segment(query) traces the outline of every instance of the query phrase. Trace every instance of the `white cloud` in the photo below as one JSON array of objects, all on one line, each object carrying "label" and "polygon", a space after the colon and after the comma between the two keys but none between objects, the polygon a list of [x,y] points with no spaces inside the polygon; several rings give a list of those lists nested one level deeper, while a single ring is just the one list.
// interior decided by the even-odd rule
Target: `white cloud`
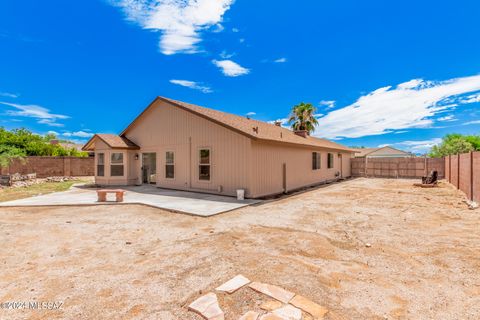
[{"label": "white cloud", "polygon": [[68,119],[69,116],[58,114],[52,114],[49,109],[36,105],[24,105],[4,102],[0,102],[0,103],[14,108],[17,110],[7,110],[6,114],[10,116],[16,116],[29,117],[37,119],[37,123],[57,127],[61,127],[64,125],[55,121],[59,119]]},{"label": "white cloud", "polygon": [[239,29],[237,28],[232,28],[232,32],[237,33],[239,32]]},{"label": "white cloud", "polygon": [[441,117],[436,119],[437,121],[444,122],[448,122],[457,121],[457,120],[454,115],[446,115],[448,116]]},{"label": "white cloud", "polygon": [[331,100],[323,100],[319,102],[320,106],[325,106],[325,109],[331,109],[335,107],[335,101]]},{"label": "white cloud", "polygon": [[60,135],[59,134],[58,132],[54,131],[48,131],[47,134],[52,134],[56,136]]},{"label": "white cloud", "polygon": [[432,147],[441,143],[443,139],[439,138],[432,138],[434,139],[427,140],[423,140],[405,141],[393,144],[394,146],[398,146],[400,148],[404,148],[408,150],[409,151],[416,153],[425,153],[429,151]]},{"label": "white cloud", "polygon": [[475,103],[480,102],[480,94],[476,94],[474,95],[470,95],[466,97],[459,100],[460,103],[463,104]]},{"label": "white cloud", "polygon": [[235,53],[227,53],[227,51],[223,50],[225,51],[222,51],[219,55],[221,58],[225,60],[225,59],[229,59],[233,57],[234,55],[235,57]]},{"label": "white cloud", "polygon": [[256,115],[256,113],[254,112],[249,112],[245,114],[247,115],[246,116],[250,117]]},{"label": "white cloud", "polygon": [[472,121],[469,121],[464,123],[463,125],[469,125],[476,124],[480,124],[480,120],[476,120]]},{"label": "white cloud", "polygon": [[274,60],[275,63],[283,63],[287,62],[287,58],[284,57]]},{"label": "white cloud", "polygon": [[244,38],[240,38],[239,41],[240,43],[244,43],[245,41],[245,39]]},{"label": "white cloud", "polygon": [[196,82],[187,80],[179,80],[174,79],[170,80],[170,83],[193,89],[198,90],[204,93],[210,93],[214,91],[210,88],[210,87],[202,85]]},{"label": "white cloud", "polygon": [[11,98],[16,98],[20,96],[17,94],[6,92],[0,92],[0,96]]},{"label": "white cloud", "polygon": [[216,33],[220,33],[221,32],[225,29],[223,25],[219,23],[217,24],[216,24],[212,30],[212,32]]},{"label": "white cloud", "polygon": [[236,63],[231,60],[212,60],[213,63],[222,70],[223,74],[229,77],[235,77],[248,74],[251,71],[248,69],[243,67]]},{"label": "white cloud", "polygon": [[143,28],[161,32],[159,44],[161,52],[167,55],[178,53],[193,53],[198,52],[198,45],[201,41],[201,32],[213,26],[217,26],[215,30],[219,30],[224,13],[230,8],[235,0],[110,0],[112,4],[121,7],[129,20],[138,24]]},{"label": "white cloud", "polygon": [[453,110],[457,106],[454,102],[459,100],[461,95],[480,91],[480,75],[467,77],[457,78],[439,82],[427,81],[416,79],[403,83],[394,88],[389,86],[378,89],[361,97],[351,105],[332,111],[325,116],[318,119],[319,124],[314,135],[334,139],[342,137],[354,138],[372,135],[379,135],[409,128],[429,127],[433,124],[435,115]]},{"label": "white cloud", "polygon": [[74,132],[66,132],[62,133],[63,136],[68,137],[73,137],[88,138],[93,136],[93,133],[82,131],[78,131]]},{"label": "white cloud", "polygon": [[377,148],[383,148],[384,147],[391,146],[391,144],[381,144],[377,146],[379,147]]}]

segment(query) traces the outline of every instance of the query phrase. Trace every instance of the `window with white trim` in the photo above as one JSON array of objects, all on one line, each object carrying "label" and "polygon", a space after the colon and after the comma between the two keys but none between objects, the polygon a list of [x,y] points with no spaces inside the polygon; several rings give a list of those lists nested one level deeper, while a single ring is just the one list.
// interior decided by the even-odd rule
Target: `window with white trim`
[{"label": "window with white trim", "polygon": [[334,167],[334,154],[332,153],[328,153],[328,167],[329,169]]},{"label": "window with white trim", "polygon": [[104,153],[98,153],[97,156],[97,176],[103,176],[105,175],[104,170],[105,172]]},{"label": "window with white trim", "polygon": [[211,177],[211,154],[210,149],[200,149],[199,154],[199,180],[206,181],[210,181]]},{"label": "window with white trim", "polygon": [[321,168],[321,154],[318,152],[312,152],[312,170],[317,170]]},{"label": "window with white trim", "polygon": [[115,176],[124,176],[124,170],[123,153],[112,153],[111,155],[110,172],[110,176],[114,177]]},{"label": "window with white trim", "polygon": [[165,178],[170,179],[174,179],[175,173],[175,165],[174,152],[170,151],[167,151],[166,153],[165,172]]}]

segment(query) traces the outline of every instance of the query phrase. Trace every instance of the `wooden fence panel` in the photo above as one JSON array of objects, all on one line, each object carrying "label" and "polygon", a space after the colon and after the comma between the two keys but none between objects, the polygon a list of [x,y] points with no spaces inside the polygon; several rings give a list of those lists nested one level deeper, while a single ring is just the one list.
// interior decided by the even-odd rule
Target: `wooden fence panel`
[{"label": "wooden fence panel", "polygon": [[389,178],[420,178],[428,174],[432,170],[438,170],[440,178],[443,178],[445,173],[445,162],[443,158],[436,159],[416,158],[355,158],[351,160],[352,176],[360,177],[363,176]]}]

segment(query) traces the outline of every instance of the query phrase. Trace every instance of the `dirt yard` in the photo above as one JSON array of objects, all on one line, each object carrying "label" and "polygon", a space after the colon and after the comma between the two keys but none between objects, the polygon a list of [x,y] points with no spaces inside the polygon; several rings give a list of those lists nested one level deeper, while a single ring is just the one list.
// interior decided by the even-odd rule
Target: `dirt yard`
[{"label": "dirt yard", "polygon": [[[64,302],[59,310],[22,310],[0,309],[0,319],[201,319],[187,309],[188,304],[239,273],[253,280],[275,284],[304,296],[328,308],[326,319],[480,319],[480,210],[468,210],[462,194],[445,184],[435,189],[414,188],[410,180],[355,179],[209,218],[194,217],[141,206],[122,206],[0,209],[0,302],[17,301]],[[247,310],[257,310],[260,303],[269,299],[245,287],[231,295],[219,294],[220,304],[228,319],[236,319]]]}]

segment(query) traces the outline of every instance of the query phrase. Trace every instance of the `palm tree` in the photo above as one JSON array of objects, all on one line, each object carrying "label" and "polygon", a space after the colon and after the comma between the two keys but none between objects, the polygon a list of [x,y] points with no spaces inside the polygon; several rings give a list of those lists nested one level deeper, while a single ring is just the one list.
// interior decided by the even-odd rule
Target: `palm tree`
[{"label": "palm tree", "polygon": [[308,134],[312,133],[315,129],[315,127],[318,123],[318,122],[314,115],[317,109],[310,103],[303,103],[303,102],[294,106],[292,110],[289,120],[289,123],[291,123],[291,128],[295,131],[300,131],[304,130],[308,132]]}]

